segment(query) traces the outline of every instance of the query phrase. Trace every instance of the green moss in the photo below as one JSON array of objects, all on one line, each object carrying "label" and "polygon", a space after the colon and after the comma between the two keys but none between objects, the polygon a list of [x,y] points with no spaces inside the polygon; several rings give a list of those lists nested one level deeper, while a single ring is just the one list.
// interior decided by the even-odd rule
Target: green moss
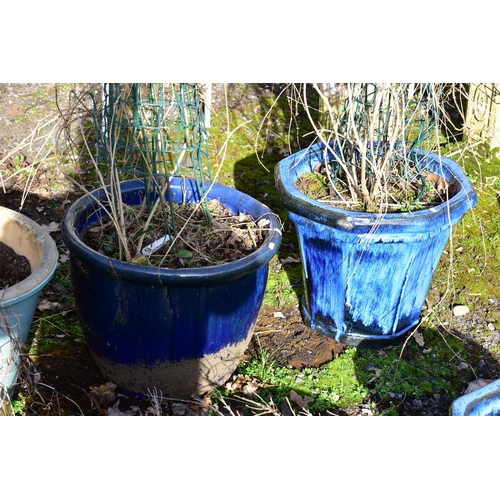
[{"label": "green moss", "polygon": [[462,220],[453,228],[451,240],[447,247],[431,284],[431,289],[439,292],[434,298],[440,297],[447,289],[452,292],[454,301],[463,302],[473,309],[475,305],[497,295],[500,284],[500,216],[499,206],[500,198],[500,159],[493,155],[486,145],[480,145],[477,149],[466,154],[459,162],[471,180],[478,195],[478,203],[475,209],[466,213]]},{"label": "green moss", "polygon": [[314,172],[308,172],[301,176],[297,182],[297,186],[303,193],[311,198],[315,199],[319,199],[328,196],[329,191],[325,176],[321,174]]}]

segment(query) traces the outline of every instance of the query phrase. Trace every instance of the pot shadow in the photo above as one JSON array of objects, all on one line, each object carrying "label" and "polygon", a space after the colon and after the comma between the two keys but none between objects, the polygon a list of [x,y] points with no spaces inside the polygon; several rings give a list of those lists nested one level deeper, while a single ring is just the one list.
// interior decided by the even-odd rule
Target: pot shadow
[{"label": "pot shadow", "polygon": [[[286,211],[281,204],[275,184],[274,173],[276,164],[290,154],[310,145],[310,133],[312,128],[308,117],[299,107],[291,109],[293,100],[292,89],[282,84],[254,84],[254,95],[258,101],[258,117],[251,117],[259,120],[261,138],[266,146],[256,151],[252,143],[253,153],[245,156],[235,162],[233,171],[234,187],[263,203],[281,220],[283,239],[276,258],[271,262],[269,286],[274,289],[279,304],[283,302],[279,295],[292,293],[298,301],[303,292],[302,268],[300,262],[300,254],[298,241],[294,225],[290,220]],[[308,85],[308,98],[311,104],[311,112],[313,119],[317,120],[318,94]],[[274,124],[287,119],[293,130],[286,134]],[[279,271],[283,268],[288,279],[279,281]],[[270,106],[270,96],[274,105]]]},{"label": "pot shadow", "polygon": [[[268,207],[272,212],[278,216],[282,226],[282,242],[276,257],[270,262],[270,277],[268,285],[280,303],[280,295],[293,293],[297,302],[303,294],[303,284],[299,245],[294,225],[280,202],[274,181],[274,167],[283,157],[274,150],[270,152],[258,152],[243,158],[234,164],[234,180],[235,188],[253,197]],[[287,281],[279,280],[279,273],[282,268],[286,272]]]},{"label": "pot shadow", "polygon": [[[271,398],[284,415],[293,415],[301,411],[300,405],[293,401],[293,390],[300,398],[311,397],[315,401],[308,405],[315,414],[349,416],[358,415],[449,416],[452,403],[461,396],[473,385],[477,388],[490,381],[500,378],[500,365],[498,356],[488,350],[496,344],[495,336],[481,343],[470,334],[472,329],[465,326],[440,327],[434,326],[420,327],[405,343],[380,349],[355,349],[335,342],[322,333],[310,330],[304,325],[299,311],[283,309],[285,318],[273,318],[269,313],[266,318],[262,313],[256,328],[258,339],[254,338],[246,354],[248,361],[255,360],[260,364],[265,361],[267,367],[287,366],[297,369],[295,385],[281,385],[270,390]],[[304,384],[305,389],[301,389],[299,380],[311,377],[310,373],[316,373],[318,385]],[[486,323],[473,315],[466,324],[479,323],[486,329]],[[321,370],[307,373],[310,366]],[[314,388],[316,393],[311,393],[307,386]],[[291,401],[291,409],[286,402],[286,397]]]},{"label": "pot shadow", "polygon": [[[416,416],[449,415],[452,402],[466,393],[500,377],[500,363],[498,357],[489,351],[488,347],[496,345],[494,341],[485,341],[481,344],[470,333],[472,328],[453,326],[453,320],[451,326],[441,326],[419,327],[401,344],[376,350],[358,349],[354,357],[356,377],[370,390],[370,402],[375,404],[379,412],[404,416]],[[470,318],[471,323],[484,323],[485,331],[488,325],[484,319]]]}]

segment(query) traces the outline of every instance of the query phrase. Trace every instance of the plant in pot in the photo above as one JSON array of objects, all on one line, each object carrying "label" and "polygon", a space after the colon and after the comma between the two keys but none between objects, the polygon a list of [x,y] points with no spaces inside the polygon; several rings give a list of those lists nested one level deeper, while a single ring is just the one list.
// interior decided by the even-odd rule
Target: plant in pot
[{"label": "plant in pot", "polygon": [[28,336],[40,292],[49,281],[54,273],[57,265],[58,255],[56,245],[49,233],[27,216],[5,207],[0,207],[0,409],[12,396],[18,379],[23,349]]},{"label": "plant in pot", "polygon": [[446,119],[444,104],[447,90],[443,84],[416,84],[346,84],[343,106],[336,113],[318,86],[313,86],[329,113],[328,127],[321,127],[313,115],[305,86],[299,96],[314,128],[317,143],[280,161],[275,170],[275,179],[281,201],[296,226],[301,252],[305,293],[302,303],[303,318],[307,325],[348,345],[376,348],[399,343],[418,323],[433,274],[455,224],[477,203],[477,196],[470,182],[457,163],[439,154],[439,129]]},{"label": "plant in pot", "polygon": [[87,157],[95,166],[101,187],[83,196],[69,208],[62,225],[63,238],[70,252],[71,270],[78,315],[89,348],[102,373],[127,393],[141,397],[155,390],[168,397],[183,398],[203,394],[224,383],[235,369],[250,340],[265,291],[269,261],[276,254],[281,242],[280,223],[267,207],[245,194],[217,183],[211,175],[200,87],[194,84],[105,84],[102,106],[95,96],[93,113],[97,146],[95,160],[83,127],[77,139],[86,146]]}]

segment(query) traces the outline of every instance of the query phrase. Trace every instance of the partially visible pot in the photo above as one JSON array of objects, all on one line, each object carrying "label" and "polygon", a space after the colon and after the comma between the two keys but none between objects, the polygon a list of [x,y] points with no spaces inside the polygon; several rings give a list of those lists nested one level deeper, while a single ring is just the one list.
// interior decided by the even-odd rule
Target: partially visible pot
[{"label": "partially visible pot", "polygon": [[500,380],[497,380],[481,388],[464,395],[454,401],[451,406],[450,413],[453,416],[500,416]]},{"label": "partially visible pot", "polygon": [[[88,346],[101,372],[127,393],[141,398],[156,389],[168,397],[183,398],[202,394],[224,383],[232,374],[249,343],[262,302],[267,282],[269,260],[277,253],[282,240],[279,220],[265,205],[237,190],[214,184],[209,193],[209,199],[216,199],[233,212],[250,214],[256,219],[264,217],[270,221],[269,230],[262,245],[253,253],[235,262],[202,268],[174,269],[151,267],[128,263],[102,255],[86,245],[82,239],[83,231],[104,216],[94,198],[104,201],[103,189],[81,198],[70,207],[63,220],[62,234],[69,251],[77,311]],[[173,178],[170,191],[173,201],[180,203],[194,203],[200,199],[195,180]],[[145,193],[143,181],[134,180],[121,183],[123,202],[136,206],[142,202]]]},{"label": "partially visible pot", "polygon": [[0,402],[11,396],[14,390],[18,377],[21,360],[21,351],[27,339],[32,320],[36,307],[40,291],[50,280],[56,269],[58,257],[57,247],[48,232],[43,229],[31,219],[19,213],[4,207],[0,207],[0,241],[10,247],[18,254],[26,257],[30,263],[31,275],[15,285],[0,291]]}]

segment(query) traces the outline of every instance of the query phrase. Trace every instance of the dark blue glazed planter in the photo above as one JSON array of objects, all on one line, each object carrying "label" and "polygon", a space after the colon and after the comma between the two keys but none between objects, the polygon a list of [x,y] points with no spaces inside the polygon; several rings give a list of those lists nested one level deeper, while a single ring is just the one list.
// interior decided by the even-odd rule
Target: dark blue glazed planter
[{"label": "dark blue glazed planter", "polygon": [[[477,205],[477,196],[471,184],[457,163],[447,158],[421,151],[416,152],[417,156],[425,157],[428,168],[455,186],[457,192],[448,202],[431,209],[407,213],[373,214],[339,209],[325,205],[306,196],[294,185],[298,178],[325,160],[325,144],[318,144],[285,158],[276,166],[275,179],[280,198],[291,219],[296,225],[301,251],[305,288],[302,309],[305,324],[345,344],[361,347],[376,348],[399,343],[418,322],[432,277],[450,235],[452,226],[458,222],[466,211]],[[327,159],[331,159],[331,153],[326,152]]]},{"label": "dark blue glazed planter", "polygon": [[[63,221],[62,236],[70,252],[71,268],[78,314],[90,350],[102,373],[130,395],[142,396],[156,388],[169,397],[189,397],[193,394],[200,395],[225,382],[235,369],[249,342],[262,303],[268,275],[268,262],[276,253],[282,240],[279,221],[266,206],[239,191],[220,185],[213,185],[208,197],[219,201],[234,212],[251,214],[256,219],[263,216],[271,222],[271,228],[260,248],[252,254],[234,262],[211,267],[186,269],[167,269],[130,264],[101,255],[82,242],[81,236],[84,230],[104,215],[91,196],[85,196],[70,207]],[[193,203],[199,201],[196,183],[189,179],[175,178],[172,183],[172,199],[177,202]],[[122,183],[122,195],[125,203],[136,205],[141,203],[144,195],[143,181],[135,180]],[[92,193],[97,199],[103,199],[103,189]]]},{"label": "dark blue glazed planter", "polygon": [[452,404],[450,412],[452,416],[500,416],[500,380],[496,381],[457,399]]}]

